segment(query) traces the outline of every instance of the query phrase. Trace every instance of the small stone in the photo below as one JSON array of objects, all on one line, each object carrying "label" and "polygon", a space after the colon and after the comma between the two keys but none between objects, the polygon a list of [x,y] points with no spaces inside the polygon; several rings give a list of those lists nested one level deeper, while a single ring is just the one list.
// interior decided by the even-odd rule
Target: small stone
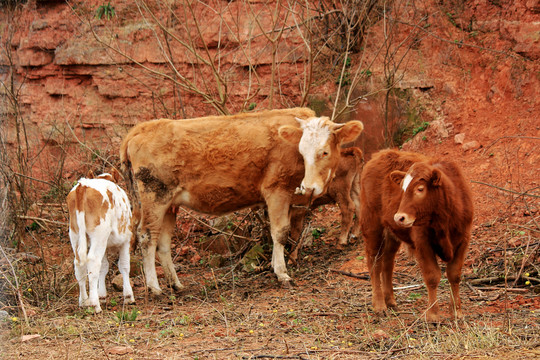
[{"label": "small stone", "polygon": [[456,144],[462,144],[464,143],[465,135],[464,133],[459,133],[454,136],[454,140]]},{"label": "small stone", "polygon": [[118,291],[122,291],[123,289],[123,277],[121,274],[117,274],[112,280],[112,284],[114,288]]},{"label": "small stone", "polygon": [[480,149],[481,145],[478,141],[474,140],[475,141],[471,141],[464,144],[462,146],[463,151],[472,150]]}]

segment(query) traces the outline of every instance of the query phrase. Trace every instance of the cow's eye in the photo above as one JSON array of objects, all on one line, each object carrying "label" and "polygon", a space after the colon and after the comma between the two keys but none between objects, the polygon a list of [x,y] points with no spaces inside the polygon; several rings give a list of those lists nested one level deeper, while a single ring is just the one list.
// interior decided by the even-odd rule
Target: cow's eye
[{"label": "cow's eye", "polygon": [[326,151],[323,151],[321,154],[321,158],[325,158],[330,154]]},{"label": "cow's eye", "polygon": [[423,192],[424,190],[424,186],[422,185],[418,187],[417,190],[419,192]]}]

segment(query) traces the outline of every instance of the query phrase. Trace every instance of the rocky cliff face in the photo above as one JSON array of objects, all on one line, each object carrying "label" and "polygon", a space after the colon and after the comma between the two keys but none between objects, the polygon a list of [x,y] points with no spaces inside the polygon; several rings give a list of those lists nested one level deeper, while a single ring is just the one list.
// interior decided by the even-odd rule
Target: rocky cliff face
[{"label": "rocky cliff face", "polygon": [[[46,148],[49,163],[68,151],[66,163],[69,168],[80,169],[82,163],[100,158],[114,161],[125,126],[158,117],[178,118],[262,108],[295,106],[301,103],[309,80],[316,85],[309,90],[327,105],[335,94],[335,73],[327,78],[310,78],[313,54],[305,23],[314,14],[299,5],[284,6],[264,1],[211,1],[190,6],[184,1],[149,2],[147,6],[137,1],[113,0],[114,14],[105,2],[91,0],[68,4],[62,1],[30,1],[13,13],[5,11],[0,16],[0,32],[3,48],[0,54],[0,79],[7,84],[14,83],[33,146]],[[445,130],[451,121],[461,131],[471,132],[481,115],[476,111],[482,109],[488,117],[518,111],[521,117],[532,118],[538,114],[540,39],[540,4],[538,0],[502,1],[455,0],[446,2],[428,2],[423,8],[412,7],[408,10],[426,17],[418,44],[409,50],[398,88],[411,91],[422,106],[422,115],[429,121],[441,119]],[[363,145],[372,149],[381,145],[381,102],[374,97],[356,107],[356,115],[367,124]],[[362,56],[374,59],[377,48],[384,40],[381,21],[372,27],[364,54],[350,55],[355,63]],[[380,83],[385,71],[381,61],[373,61],[369,70],[373,75],[367,83]],[[2,115],[12,114],[8,91],[3,86],[0,93],[4,100]],[[15,131],[8,126],[7,141],[15,143]],[[80,141],[94,150],[91,154],[78,147]],[[403,34],[409,33],[415,24],[403,26]],[[401,117],[407,112],[402,110],[392,116]],[[496,131],[503,131],[510,127],[503,125]]]}]

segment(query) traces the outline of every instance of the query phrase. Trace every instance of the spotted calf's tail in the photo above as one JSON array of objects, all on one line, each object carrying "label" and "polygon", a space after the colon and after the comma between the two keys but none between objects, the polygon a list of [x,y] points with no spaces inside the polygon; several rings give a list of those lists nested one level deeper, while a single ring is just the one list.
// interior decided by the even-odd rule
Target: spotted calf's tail
[{"label": "spotted calf's tail", "polygon": [[[87,262],[87,256],[88,250],[86,224],[85,212],[80,210],[75,212],[75,221],[77,225],[78,231],[78,238],[76,246],[76,258],[81,266]],[[76,204],[75,209],[84,209],[84,196],[82,196],[81,191],[83,191],[81,187],[77,186],[75,190],[75,200]],[[69,215],[72,216],[72,214]]]}]

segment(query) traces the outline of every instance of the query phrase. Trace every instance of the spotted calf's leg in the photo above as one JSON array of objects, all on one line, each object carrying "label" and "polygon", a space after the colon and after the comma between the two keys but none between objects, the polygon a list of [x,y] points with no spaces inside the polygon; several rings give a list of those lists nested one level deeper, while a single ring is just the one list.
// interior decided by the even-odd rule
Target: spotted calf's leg
[{"label": "spotted calf's leg", "polygon": [[106,282],[105,283],[106,278],[109,268],[109,262],[107,258],[107,252],[106,250],[101,260],[101,264],[99,276],[98,287],[98,294],[100,301],[104,300],[105,299],[107,295]]},{"label": "spotted calf's leg", "polygon": [[74,231],[70,228],[69,235],[72,247],[75,255],[74,260],[74,267],[75,277],[78,283],[79,287],[79,306],[81,307],[85,306],[88,296],[86,285],[87,285],[87,263],[80,261],[77,254],[77,250],[79,238],[79,234]]},{"label": "spotted calf's leg", "polygon": [[184,287],[179,280],[172,261],[171,250],[171,239],[176,223],[176,215],[170,207],[164,215],[157,248],[160,261],[163,267],[165,276],[169,284],[172,286],[174,290],[179,291],[183,289]]},{"label": "spotted calf's leg", "polygon": [[98,292],[98,282],[100,281],[100,277],[102,266],[102,261],[106,251],[106,240],[110,234],[106,234],[97,227],[95,232],[89,235],[91,245],[88,254],[88,262],[87,266],[89,286],[89,297],[85,305],[94,307],[96,313],[102,312],[101,311]]},{"label": "spotted calf's leg", "polygon": [[135,302],[134,296],[129,277],[130,269],[130,252],[129,254],[130,246],[130,241],[131,235],[123,243],[119,251],[118,267],[123,279],[123,293],[124,301],[129,304]]}]

